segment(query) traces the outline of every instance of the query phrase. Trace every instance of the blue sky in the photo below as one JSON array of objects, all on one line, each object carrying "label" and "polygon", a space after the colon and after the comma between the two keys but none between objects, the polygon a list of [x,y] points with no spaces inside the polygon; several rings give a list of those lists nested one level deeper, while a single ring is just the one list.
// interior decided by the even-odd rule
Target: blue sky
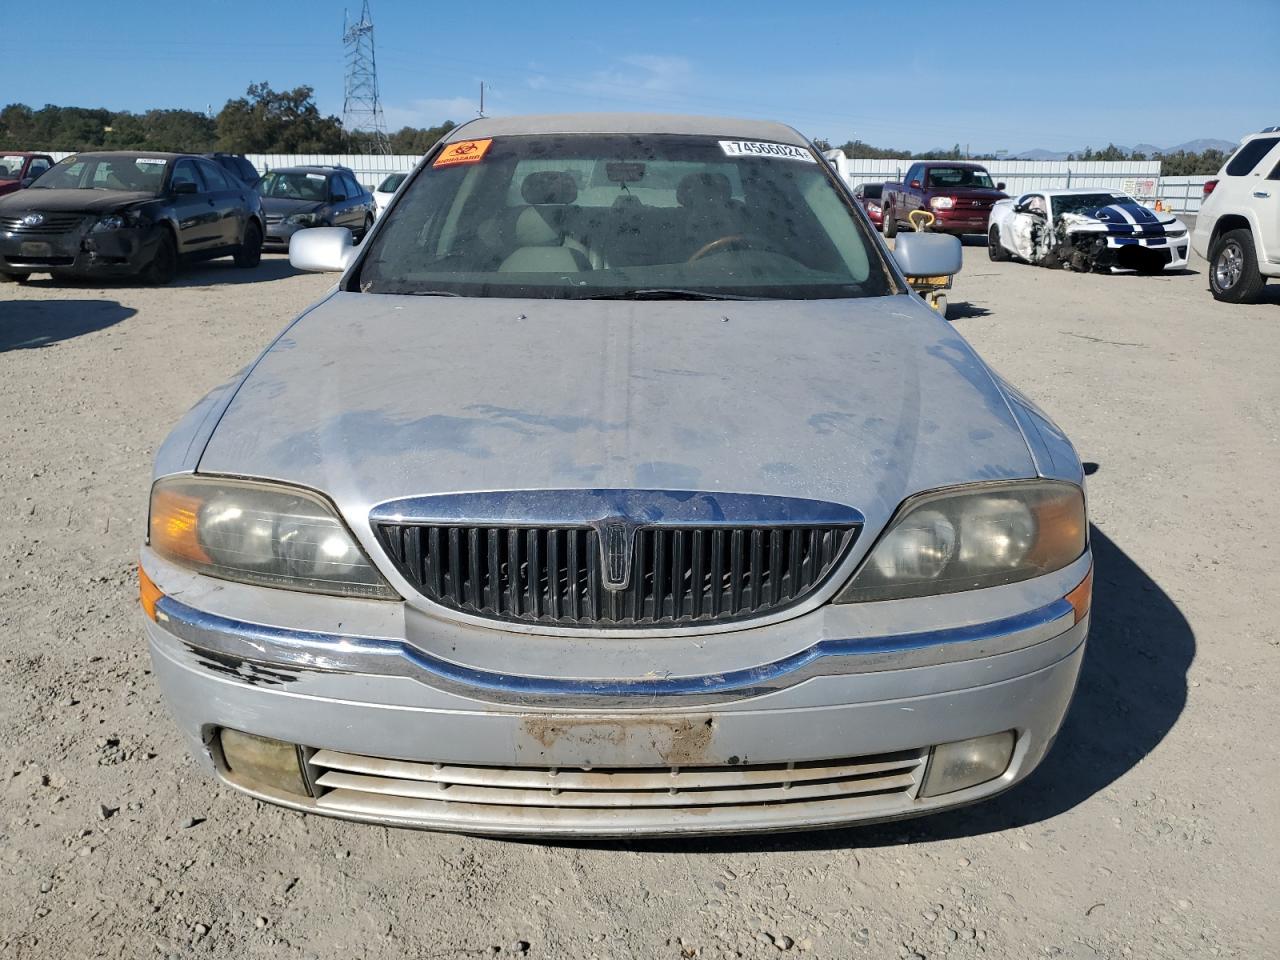
[{"label": "blue sky", "polygon": [[[382,98],[390,126],[424,125],[474,116],[480,79],[487,81],[487,113],[629,110],[740,115],[785,120],[810,136],[919,150],[958,143],[976,151],[1073,148],[1146,142],[1164,146],[1203,136],[1232,140],[1280,119],[1280,0],[1128,0],[1055,2],[773,3],[595,1],[585,3],[372,0]],[[41,3],[8,4],[0,32],[0,56],[5,64],[0,100],[138,110],[159,106],[215,110],[257,80],[279,88],[310,84],[323,112],[342,113],[342,0],[210,0],[195,4],[76,0],[51,7]]]}]

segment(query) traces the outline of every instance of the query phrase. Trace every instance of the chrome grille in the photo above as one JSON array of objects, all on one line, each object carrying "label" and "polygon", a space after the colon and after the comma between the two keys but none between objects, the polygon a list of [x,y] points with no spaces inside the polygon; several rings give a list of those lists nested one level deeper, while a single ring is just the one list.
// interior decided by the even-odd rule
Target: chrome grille
[{"label": "chrome grille", "polygon": [[284,219],[283,215],[277,214],[265,214],[265,220],[266,224],[273,225],[281,223]]},{"label": "chrome grille", "polygon": [[[388,760],[321,749],[309,757],[311,779],[316,789],[315,808],[322,812],[438,825],[452,823],[462,827],[580,829],[584,830],[681,828],[681,819],[714,817],[716,821],[754,822],[837,819],[884,810],[899,810],[915,796],[928,754],[927,749],[851,758],[780,763],[654,767],[508,767]],[[704,829],[712,822],[701,818],[698,825]]]},{"label": "chrome grille", "polygon": [[81,214],[42,214],[42,221],[34,225],[28,225],[23,222],[29,213],[15,216],[0,216],[0,232],[21,234],[25,236],[46,235],[60,235],[71,231],[79,227],[86,218]]},{"label": "chrome grille", "polygon": [[821,585],[856,539],[858,524],[646,527],[635,528],[629,566],[620,566],[615,523],[602,525],[609,550],[603,554],[597,527],[487,526],[375,522],[377,536],[399,571],[427,598],[455,610],[490,619],[562,626],[634,627],[702,625],[757,617],[799,602]]}]

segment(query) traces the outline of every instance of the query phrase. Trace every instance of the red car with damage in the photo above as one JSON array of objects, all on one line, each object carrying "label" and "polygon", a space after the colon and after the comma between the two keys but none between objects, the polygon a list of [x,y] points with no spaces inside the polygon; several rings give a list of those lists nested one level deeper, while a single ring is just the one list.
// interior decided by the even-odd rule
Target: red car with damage
[{"label": "red car with damage", "polygon": [[20,151],[0,151],[0,196],[17,191],[25,186],[54,164],[53,158],[49,154]]},{"label": "red car with damage", "polygon": [[970,233],[986,233],[990,211],[995,202],[1006,198],[1004,183],[994,183],[986,169],[980,164],[961,161],[920,161],[909,168],[904,182],[885,183],[882,192],[883,230],[886,237],[894,237],[899,229],[910,229],[909,216],[913,210],[921,209],[931,212],[936,219],[930,230],[958,235]]}]

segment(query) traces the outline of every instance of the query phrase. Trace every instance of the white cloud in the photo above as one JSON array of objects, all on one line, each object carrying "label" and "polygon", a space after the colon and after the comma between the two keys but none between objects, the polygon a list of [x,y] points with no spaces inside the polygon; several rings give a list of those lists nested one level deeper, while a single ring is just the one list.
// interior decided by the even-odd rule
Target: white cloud
[{"label": "white cloud", "polygon": [[609,85],[637,91],[660,92],[681,91],[687,89],[691,84],[694,72],[692,63],[685,57],[650,54],[634,54],[619,58],[616,64],[595,73],[592,77],[590,85]]},{"label": "white cloud", "polygon": [[405,126],[423,128],[435,126],[446,120],[461,122],[475,116],[478,108],[478,88],[476,97],[428,98],[411,101],[408,105],[384,105],[384,114],[388,130],[394,132]]}]

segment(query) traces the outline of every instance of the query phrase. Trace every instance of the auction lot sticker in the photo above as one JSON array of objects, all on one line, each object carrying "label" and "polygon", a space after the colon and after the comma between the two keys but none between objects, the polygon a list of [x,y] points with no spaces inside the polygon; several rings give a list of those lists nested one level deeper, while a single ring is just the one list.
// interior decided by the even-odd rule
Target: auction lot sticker
[{"label": "auction lot sticker", "polygon": [[487,139],[463,141],[447,146],[433,163],[433,167],[440,167],[479,162],[492,144],[492,138]]},{"label": "auction lot sticker", "polygon": [[744,141],[723,141],[719,141],[722,151],[729,156],[754,156],[768,158],[790,159],[816,163],[816,158],[805,148],[791,145],[768,142]]}]

